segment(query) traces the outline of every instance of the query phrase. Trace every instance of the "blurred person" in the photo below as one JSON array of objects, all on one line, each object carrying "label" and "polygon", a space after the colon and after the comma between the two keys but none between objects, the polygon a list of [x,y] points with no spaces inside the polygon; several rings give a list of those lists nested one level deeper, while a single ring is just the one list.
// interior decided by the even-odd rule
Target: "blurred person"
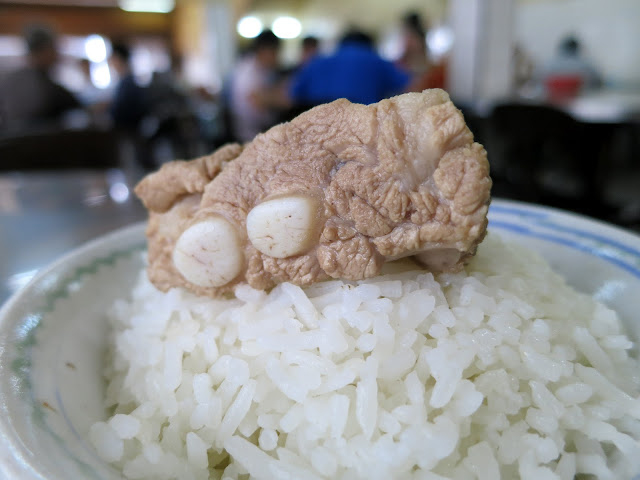
[{"label": "blurred person", "polygon": [[303,38],[302,43],[302,49],[300,58],[299,67],[300,68],[309,63],[319,52],[319,38],[312,36],[308,36]]},{"label": "blurred person", "polygon": [[170,58],[170,63],[169,68],[163,71],[154,71],[147,89],[147,99],[151,110],[157,115],[163,116],[168,115],[174,115],[188,109],[189,95],[187,88],[182,82],[180,75],[180,68],[182,61],[179,55],[173,53]]},{"label": "blurred person", "polygon": [[575,97],[581,90],[597,88],[601,85],[601,76],[592,64],[582,56],[581,46],[577,38],[571,35],[562,39],[558,46],[556,54],[547,64],[542,67],[538,76],[550,100],[557,100],[561,101]]},{"label": "blurred person", "polygon": [[326,56],[319,55],[294,76],[289,93],[294,103],[309,107],[342,98],[346,98],[352,102],[366,104],[374,103],[405,90],[409,84],[410,76],[379,56],[374,49],[373,40],[368,34],[353,29],[344,35],[337,49],[332,55]]},{"label": "blurred person", "polygon": [[517,43],[514,47],[512,57],[514,87],[519,90],[526,86],[532,78],[534,71],[534,64],[530,56],[522,46]]},{"label": "blurred person", "polygon": [[111,66],[117,73],[119,80],[115,88],[114,95],[110,105],[109,110],[114,126],[120,130],[135,132],[138,130],[141,121],[147,112],[148,108],[147,93],[145,89],[136,83],[131,67],[131,53],[129,47],[122,43],[114,43],[112,49],[112,53],[109,61]]},{"label": "blurred person", "polygon": [[413,91],[420,91],[430,88],[444,88],[446,80],[446,64],[444,59],[437,63],[432,62],[429,56],[426,39],[427,31],[421,16],[415,12],[410,12],[403,17],[402,24],[403,51],[400,57],[395,63],[395,65],[407,72],[411,78],[411,84],[408,90]]},{"label": "blurred person", "polygon": [[250,141],[259,133],[269,128],[277,122],[277,111],[275,107],[279,103],[275,98],[274,90],[278,74],[278,59],[280,48],[280,39],[270,30],[265,30],[254,39],[248,54],[241,59],[235,67],[231,75],[228,93],[228,105],[233,137],[238,140],[244,142]]},{"label": "blurred person", "polygon": [[154,154],[156,161],[172,160],[176,158],[190,158],[200,155],[206,148],[203,143],[202,134],[196,108],[212,97],[202,95],[202,90],[190,90],[181,78],[182,57],[175,53],[170,56],[170,65],[168,69],[163,71],[155,71],[147,88],[150,122],[146,122],[145,133],[155,148]]},{"label": "blurred person", "polygon": [[88,59],[84,58],[79,61],[80,72],[82,73],[83,83],[80,89],[75,93],[85,109],[85,113],[88,117],[87,121],[89,125],[101,128],[109,128],[111,121],[109,110],[110,101],[113,94],[113,88],[100,88],[95,86],[91,74],[92,63]]},{"label": "blurred person", "polygon": [[289,94],[292,79],[312,60],[318,55],[319,49],[319,38],[312,36],[307,36],[302,39],[300,46],[301,47],[299,59],[297,63],[291,67],[280,70],[278,79],[275,83],[272,93],[271,104],[278,109],[278,114],[277,123],[282,123],[291,120],[308,109],[305,105],[299,105],[292,103]]},{"label": "blurred person", "polygon": [[78,62],[79,69],[82,75],[83,82],[81,87],[77,92],[77,96],[80,102],[87,108],[100,112],[105,109],[110,97],[110,93],[108,89],[103,89],[96,87],[92,80],[91,71],[91,63],[88,59],[84,58]]},{"label": "blurred person", "polygon": [[426,43],[426,30],[419,14],[414,12],[406,14],[402,21],[402,28],[403,50],[402,54],[395,64],[408,72],[413,78],[420,77],[426,74],[430,66]]},{"label": "blurred person", "polygon": [[83,129],[96,127],[105,129],[110,126],[110,119],[108,113],[108,107],[112,92],[107,89],[103,89],[96,87],[92,80],[91,70],[93,65],[88,59],[82,58],[73,65],[76,80],[74,83],[73,93],[83,108],[76,110],[65,116],[64,121],[65,126],[74,129]]},{"label": "blurred person", "polygon": [[59,59],[56,47],[56,36],[47,26],[31,26],[26,29],[24,39],[27,49],[27,65],[7,75],[5,79],[0,83],[0,117],[6,129],[14,132],[60,125],[63,115],[81,106],[77,99],[65,88],[52,80],[51,74]]}]

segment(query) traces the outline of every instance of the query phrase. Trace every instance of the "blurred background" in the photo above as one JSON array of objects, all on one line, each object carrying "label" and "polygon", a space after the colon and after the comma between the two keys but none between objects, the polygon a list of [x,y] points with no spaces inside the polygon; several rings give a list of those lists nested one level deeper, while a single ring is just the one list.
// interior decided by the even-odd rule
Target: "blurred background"
[{"label": "blurred background", "polygon": [[249,141],[254,135],[317,104],[343,97],[366,104],[403,92],[435,87],[445,88],[463,112],[471,130],[488,151],[494,182],[494,196],[550,205],[608,221],[629,229],[640,230],[640,4],[637,0],[335,0],[0,0],[0,250],[14,253],[0,262],[0,278],[5,278],[0,302],[55,256],[99,234],[145,218],[144,210],[131,191],[137,180],[166,161],[205,155],[228,141]]}]

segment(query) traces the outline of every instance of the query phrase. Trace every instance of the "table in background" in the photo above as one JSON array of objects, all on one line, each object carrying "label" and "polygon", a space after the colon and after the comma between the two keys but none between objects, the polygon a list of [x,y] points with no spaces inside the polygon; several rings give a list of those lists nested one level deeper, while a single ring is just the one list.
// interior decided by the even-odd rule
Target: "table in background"
[{"label": "table in background", "polygon": [[114,169],[103,171],[87,171],[67,170],[56,172],[33,172],[27,173],[13,172],[0,174],[0,259],[0,304],[4,303],[14,292],[29,281],[39,270],[80,245],[111,231],[146,219],[146,210],[131,191],[136,179],[128,178],[121,170]]},{"label": "table in background", "polygon": [[[526,92],[518,96],[461,104],[466,119],[476,137],[488,149],[496,194],[504,197],[562,208],[613,222],[635,225],[637,215],[622,215],[623,211],[637,210],[635,205],[640,203],[640,196],[628,193],[625,182],[625,195],[617,195],[620,178],[635,179],[640,173],[640,165],[637,160],[640,156],[640,89],[616,89],[607,88],[588,92],[562,103],[548,104],[540,93]],[[561,124],[566,132],[559,129]]]},{"label": "table in background", "polygon": [[576,98],[564,106],[564,110],[571,115],[577,120],[587,123],[635,123],[640,122],[640,90],[619,90],[603,89],[587,93]]}]

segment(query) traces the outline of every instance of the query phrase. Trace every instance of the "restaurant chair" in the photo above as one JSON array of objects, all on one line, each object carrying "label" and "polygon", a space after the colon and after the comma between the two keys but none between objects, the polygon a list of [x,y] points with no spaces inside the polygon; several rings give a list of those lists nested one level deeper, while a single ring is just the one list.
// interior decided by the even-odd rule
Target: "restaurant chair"
[{"label": "restaurant chair", "polygon": [[498,188],[504,187],[508,193],[505,196],[525,201],[549,204],[562,208],[575,209],[573,204],[578,205],[585,193],[585,179],[588,174],[581,163],[582,148],[581,143],[581,125],[565,112],[550,106],[529,104],[506,103],[495,106],[490,116],[488,148],[492,171]]},{"label": "restaurant chair", "polygon": [[57,129],[34,133],[0,137],[0,171],[50,170],[73,169],[105,169],[121,167],[119,141],[117,134],[110,131],[95,129],[71,130]]}]

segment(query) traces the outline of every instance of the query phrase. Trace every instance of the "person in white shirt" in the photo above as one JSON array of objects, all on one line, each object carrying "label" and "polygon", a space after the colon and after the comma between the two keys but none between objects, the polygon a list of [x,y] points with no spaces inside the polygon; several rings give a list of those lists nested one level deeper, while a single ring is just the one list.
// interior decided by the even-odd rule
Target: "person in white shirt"
[{"label": "person in white shirt", "polygon": [[250,53],[240,60],[235,68],[231,78],[229,104],[233,135],[237,141],[247,142],[253,139],[256,135],[272,126],[277,120],[277,116],[269,100],[270,96],[269,90],[273,87],[277,73],[278,59],[280,40],[269,30],[265,30],[255,38]]}]

